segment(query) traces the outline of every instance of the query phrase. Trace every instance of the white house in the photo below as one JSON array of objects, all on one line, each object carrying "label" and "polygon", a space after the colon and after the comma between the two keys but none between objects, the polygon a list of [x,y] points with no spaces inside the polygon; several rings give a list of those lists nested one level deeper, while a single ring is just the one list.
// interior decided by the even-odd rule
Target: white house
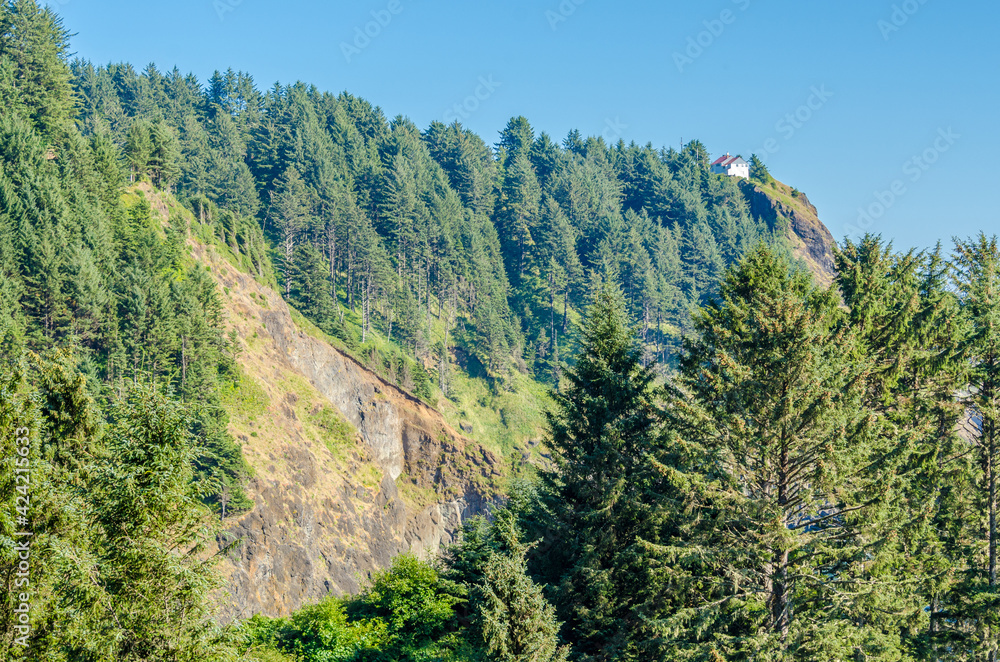
[{"label": "white house", "polygon": [[749,178],[749,163],[740,156],[731,156],[728,152],[725,156],[721,157],[711,164],[711,172],[718,174],[727,175],[733,177]]}]

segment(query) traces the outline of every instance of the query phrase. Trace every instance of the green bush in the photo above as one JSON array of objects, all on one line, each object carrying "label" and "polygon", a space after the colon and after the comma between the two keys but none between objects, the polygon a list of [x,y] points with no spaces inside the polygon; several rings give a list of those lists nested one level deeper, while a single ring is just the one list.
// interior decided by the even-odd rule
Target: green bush
[{"label": "green bush", "polygon": [[[263,662],[271,660],[292,659],[302,662],[349,662],[365,659],[364,652],[377,653],[387,636],[385,623],[379,619],[373,619],[348,622],[342,601],[332,596],[316,604],[304,607],[287,619],[270,619],[259,614],[248,620],[243,626],[251,653]],[[274,657],[286,654],[293,657]]]},{"label": "green bush", "polygon": [[412,642],[438,637],[455,624],[454,606],[460,600],[446,586],[434,568],[411,555],[398,556],[390,569],[375,576],[371,584],[350,607],[354,616],[383,619],[389,626],[395,638]]}]

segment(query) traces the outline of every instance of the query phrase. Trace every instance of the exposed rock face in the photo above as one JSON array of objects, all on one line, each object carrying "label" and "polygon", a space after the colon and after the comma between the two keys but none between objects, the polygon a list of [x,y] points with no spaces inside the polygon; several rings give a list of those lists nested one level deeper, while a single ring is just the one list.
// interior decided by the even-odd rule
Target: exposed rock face
[{"label": "exposed rock face", "polygon": [[[835,265],[832,251],[835,241],[829,230],[819,219],[817,210],[803,193],[798,193],[788,204],[769,189],[756,184],[744,181],[740,184],[749,205],[752,214],[765,220],[770,227],[776,227],[783,222],[787,222],[789,239],[797,256],[804,260],[819,282],[825,285],[831,283],[835,275]],[[792,191],[785,185],[778,183],[783,193]]]},{"label": "exposed rock face", "polygon": [[[238,359],[244,371],[266,395],[267,407],[254,415],[233,413],[230,429],[243,443],[244,455],[256,473],[246,491],[256,505],[252,511],[227,521],[228,531],[219,543],[241,539],[222,565],[228,579],[224,609],[227,619],[261,612],[276,617],[329,594],[356,593],[371,572],[388,567],[393,557],[407,550],[424,557],[438,553],[441,545],[453,542],[464,518],[484,512],[499,490],[500,458],[452,430],[434,409],[372,373],[322,339],[297,327],[283,299],[202,247],[192,247],[198,259],[208,265],[223,289],[230,324],[244,343]],[[311,416],[330,405],[357,429],[357,440],[340,449],[323,442]]]}]

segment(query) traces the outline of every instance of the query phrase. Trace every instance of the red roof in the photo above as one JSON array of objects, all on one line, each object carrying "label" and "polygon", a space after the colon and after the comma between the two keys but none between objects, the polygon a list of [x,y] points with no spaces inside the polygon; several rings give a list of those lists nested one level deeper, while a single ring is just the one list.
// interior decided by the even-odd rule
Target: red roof
[{"label": "red roof", "polygon": [[714,166],[718,165],[723,166],[728,166],[742,157],[737,156],[733,156],[726,154],[715,161],[710,165]]}]

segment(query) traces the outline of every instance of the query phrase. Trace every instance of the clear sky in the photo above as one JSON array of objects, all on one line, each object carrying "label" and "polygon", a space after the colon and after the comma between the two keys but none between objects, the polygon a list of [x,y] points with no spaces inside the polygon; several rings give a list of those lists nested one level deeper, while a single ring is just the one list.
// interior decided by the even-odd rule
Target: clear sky
[{"label": "clear sky", "polygon": [[808,194],[837,240],[864,227],[893,240],[898,248],[923,247],[981,231],[1000,232],[996,195],[1000,164],[1000,135],[995,124],[1000,106],[997,26],[1000,22],[1000,2],[981,0],[742,0],[611,2],[607,0],[476,0],[458,3],[423,0],[285,0],[176,0],[172,2],[49,0],[73,33],[74,53],[99,64],[127,60],[139,69],[150,63],[196,74],[203,82],[217,68],[250,72],[261,88],[301,80],[333,92],[347,90],[381,107],[387,116],[407,115],[419,126],[457,119],[492,143],[511,116],[525,115],[535,128],[561,141],[569,130],[662,147],[698,138],[713,155],[759,153],[774,176]]}]

